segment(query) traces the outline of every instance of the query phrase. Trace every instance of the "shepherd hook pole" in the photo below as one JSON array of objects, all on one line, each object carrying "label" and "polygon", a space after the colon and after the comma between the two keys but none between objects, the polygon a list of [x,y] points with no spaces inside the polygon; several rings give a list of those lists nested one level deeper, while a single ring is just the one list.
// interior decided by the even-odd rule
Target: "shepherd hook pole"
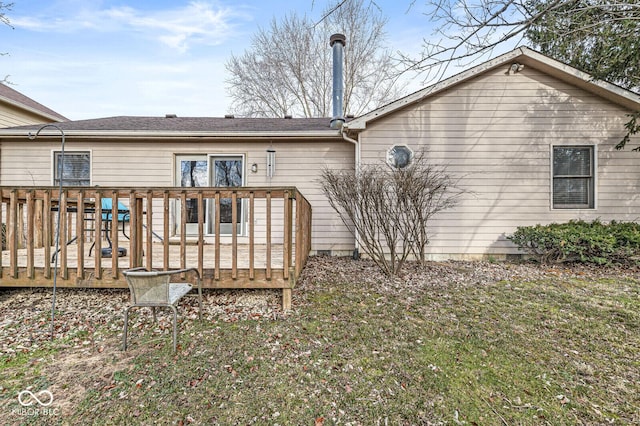
[{"label": "shepherd hook pole", "polygon": [[[64,164],[65,154],[64,150],[65,144],[65,133],[57,124],[46,124],[39,128],[35,134],[35,135],[29,132],[28,137],[31,141],[37,138],[42,130],[50,127],[55,129],[61,133],[61,155],[60,164],[58,168],[60,170],[59,181],[59,203],[57,213],[57,219],[55,239],[55,255],[53,282],[53,294],[51,312],[51,340],[53,340],[55,330],[54,326],[55,316],[56,291],[57,287],[58,263],[58,255],[60,234],[61,207],[60,203],[62,195],[63,186]],[[57,175],[57,169],[54,173]]]}]

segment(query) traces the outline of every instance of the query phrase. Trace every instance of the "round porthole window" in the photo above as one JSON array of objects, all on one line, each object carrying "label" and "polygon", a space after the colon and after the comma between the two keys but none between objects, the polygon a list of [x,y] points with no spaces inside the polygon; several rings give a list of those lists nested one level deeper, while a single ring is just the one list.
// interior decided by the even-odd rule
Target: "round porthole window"
[{"label": "round porthole window", "polygon": [[413,156],[413,152],[410,148],[405,145],[394,145],[387,153],[387,163],[392,167],[400,169],[405,167],[409,165],[411,161]]}]

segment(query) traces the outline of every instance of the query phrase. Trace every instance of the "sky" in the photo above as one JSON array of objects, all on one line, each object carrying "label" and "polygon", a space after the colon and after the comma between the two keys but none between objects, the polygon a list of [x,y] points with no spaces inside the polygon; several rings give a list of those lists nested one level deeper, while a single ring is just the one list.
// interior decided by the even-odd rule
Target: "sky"
[{"label": "sky", "polygon": [[[5,11],[12,27],[0,24],[0,80],[6,76],[13,88],[72,120],[128,115],[147,116],[223,116],[229,112],[230,101],[225,83],[229,76],[224,66],[231,54],[240,55],[250,47],[251,39],[259,27],[266,28],[272,19],[279,19],[291,12],[318,18],[328,3],[324,0],[195,0],[191,1],[139,0],[102,1],[98,0],[13,0],[12,10]],[[375,0],[387,19],[388,48],[412,53],[418,52],[429,22],[417,5],[409,9],[410,0]],[[416,90],[421,87],[413,80],[408,89]]]}]

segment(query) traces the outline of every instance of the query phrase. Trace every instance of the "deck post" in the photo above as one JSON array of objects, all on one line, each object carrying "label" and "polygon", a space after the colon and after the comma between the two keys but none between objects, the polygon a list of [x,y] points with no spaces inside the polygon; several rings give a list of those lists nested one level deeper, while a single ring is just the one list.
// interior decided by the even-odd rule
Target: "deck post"
[{"label": "deck post", "polygon": [[232,278],[237,280],[237,192],[233,190],[231,198],[232,222],[231,232],[232,244]]},{"label": "deck post", "polygon": [[200,191],[197,198],[198,214],[198,239],[197,243],[198,249],[198,267],[197,267],[200,277],[204,276],[204,233],[205,211],[205,207],[204,202],[203,195]]},{"label": "deck post", "polygon": [[131,230],[131,223],[130,225],[131,239],[135,239],[136,261],[136,267],[142,267],[143,265],[144,248],[143,241],[143,227],[144,223],[143,218],[143,198],[137,197],[135,193],[132,194],[133,201],[130,201],[130,216],[132,203],[134,207],[133,210],[136,216],[135,230]]},{"label": "deck post", "polygon": [[[56,255],[60,263],[59,273],[60,272],[61,279],[68,280],[69,277],[68,272],[68,265],[67,261],[68,257],[67,242],[67,236],[68,208],[67,210],[68,202],[68,194],[67,190],[63,190],[59,195],[60,204],[59,207],[61,214],[59,224],[59,251]],[[46,262],[48,259],[45,259]]]},{"label": "deck post", "polygon": [[186,269],[186,236],[187,228],[186,224],[187,216],[187,199],[186,192],[182,191],[180,198],[181,208],[180,221],[181,219],[180,228],[180,269]]},{"label": "deck post", "polygon": [[[151,191],[147,191],[146,198],[146,266],[147,270],[153,270],[153,195]],[[138,214],[144,214],[142,210]]]},{"label": "deck post", "polygon": [[119,275],[118,258],[119,254],[118,235],[118,195],[117,191],[113,190],[111,194],[112,205],[111,214],[111,241],[112,249],[111,253],[112,269],[112,278],[117,279]]},{"label": "deck post", "polygon": [[[44,254],[44,259],[50,259],[51,255],[51,248],[52,240],[51,236],[52,232],[52,215],[51,194],[49,190],[45,190],[43,194],[43,217],[42,226]],[[51,279],[51,267],[50,262],[46,261],[44,263],[43,275],[45,279]]]},{"label": "deck post", "polygon": [[34,243],[36,248],[43,247],[44,242],[43,239],[42,225],[44,212],[43,205],[43,200],[35,198],[34,226],[35,224],[34,233]]},{"label": "deck post", "polygon": [[290,288],[284,288],[282,291],[282,307],[283,311],[286,311],[291,310],[292,302],[292,289]]},{"label": "deck post", "polygon": [[266,195],[266,279],[271,281],[272,274],[271,259],[272,255],[271,250],[271,215],[271,193],[269,190]]},{"label": "deck post", "polygon": [[163,258],[163,270],[169,270],[169,234],[170,228],[169,224],[170,216],[170,201],[168,189],[163,192]]},{"label": "deck post", "polygon": [[252,280],[255,278],[255,272],[254,268],[255,260],[255,234],[254,230],[255,218],[255,192],[251,190],[249,200],[249,215],[248,219],[249,231],[249,279]]},{"label": "deck post", "polygon": [[214,280],[220,280],[220,260],[221,262],[220,253],[220,221],[221,219],[220,210],[221,205],[220,192],[216,190],[215,195],[215,218],[214,222],[215,242],[215,255]]},{"label": "deck post", "polygon": [[[139,251],[138,250],[139,239],[137,233],[137,224],[140,219],[136,210],[136,200],[134,191],[130,191],[129,196],[129,228],[130,232],[129,263],[129,268],[135,268],[140,266],[140,260],[138,256]],[[114,226],[118,226],[118,221],[116,221]]]},{"label": "deck post", "polygon": [[[4,209],[2,207],[8,208],[4,202],[3,195],[0,198],[0,226],[2,226],[1,233],[0,249],[3,251],[8,248],[7,239],[7,233],[8,225],[2,213]],[[0,279],[3,275],[3,266],[2,257],[0,254]]]},{"label": "deck post", "polygon": [[285,190],[284,195],[284,236],[283,259],[283,265],[285,274],[284,278],[288,280],[289,276],[289,268],[292,263],[292,237],[293,221],[292,215],[293,195],[289,190]]},{"label": "deck post", "polygon": [[95,191],[95,214],[94,216],[96,233],[94,243],[94,275],[98,281],[102,279],[101,255],[102,251],[102,223],[103,217],[101,208],[102,204],[102,193],[99,191]]},{"label": "deck post", "polygon": [[34,190],[27,191],[26,200],[27,227],[26,232],[27,268],[27,278],[34,278],[35,269],[34,264],[34,208],[35,204],[34,199]]},{"label": "deck post", "polygon": [[84,278],[84,242],[85,238],[84,225],[84,214],[85,209],[84,196],[84,192],[80,190],[77,196],[76,232],[77,252],[77,275],[78,279],[83,280]]},{"label": "deck post", "polygon": [[14,278],[18,278],[18,268],[17,264],[18,260],[17,229],[17,210],[18,208],[17,191],[11,190],[10,196],[7,230],[7,244],[10,251],[10,275]]}]

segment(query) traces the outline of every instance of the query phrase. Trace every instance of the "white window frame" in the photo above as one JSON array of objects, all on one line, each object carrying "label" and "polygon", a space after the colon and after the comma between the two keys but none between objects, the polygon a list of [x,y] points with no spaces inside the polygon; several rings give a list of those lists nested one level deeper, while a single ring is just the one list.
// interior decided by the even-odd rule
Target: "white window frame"
[{"label": "white window frame", "polygon": [[[214,169],[212,166],[216,159],[221,159],[226,157],[231,158],[241,158],[242,166],[242,182],[240,187],[246,186],[247,173],[246,154],[223,153],[219,154],[208,154],[208,163],[209,185],[214,186]],[[246,204],[247,200],[243,200],[241,203],[240,222],[240,231],[236,236],[247,236],[247,208]],[[209,219],[213,215],[213,207],[211,203],[207,203],[206,210],[206,214]],[[231,236],[232,233],[221,232],[221,236]],[[212,229],[208,235],[215,235],[215,233]]]},{"label": "white window frame", "polygon": [[[581,144],[569,143],[567,144],[554,144],[550,146],[550,206],[551,210],[559,211],[576,210],[595,210],[599,207],[597,203],[598,197],[598,180],[597,176],[598,164],[598,152],[596,144]],[[572,205],[556,206],[554,203],[554,180],[556,177],[554,174],[554,154],[556,148],[589,148],[591,153],[591,183],[592,185],[590,194],[593,199],[591,205]]]},{"label": "white window frame", "polygon": [[[64,153],[66,157],[70,155],[80,153],[89,155],[89,169],[88,184],[83,186],[92,186],[93,178],[92,180],[93,170],[93,153],[91,149],[72,149],[74,150],[65,149]],[[52,186],[57,186],[60,184],[56,180],[56,156],[62,152],[62,149],[51,149],[51,178]],[[63,181],[63,186],[72,186],[70,185],[65,185]]]},{"label": "white window frame", "polygon": [[[395,144],[388,149],[386,153],[386,163],[391,167],[395,169],[401,169],[406,167],[410,165],[414,158],[414,152],[408,145],[404,144]],[[393,151],[397,148],[403,148],[409,151],[409,155],[408,162],[404,166],[400,166],[395,163],[395,159],[393,155]]]}]

